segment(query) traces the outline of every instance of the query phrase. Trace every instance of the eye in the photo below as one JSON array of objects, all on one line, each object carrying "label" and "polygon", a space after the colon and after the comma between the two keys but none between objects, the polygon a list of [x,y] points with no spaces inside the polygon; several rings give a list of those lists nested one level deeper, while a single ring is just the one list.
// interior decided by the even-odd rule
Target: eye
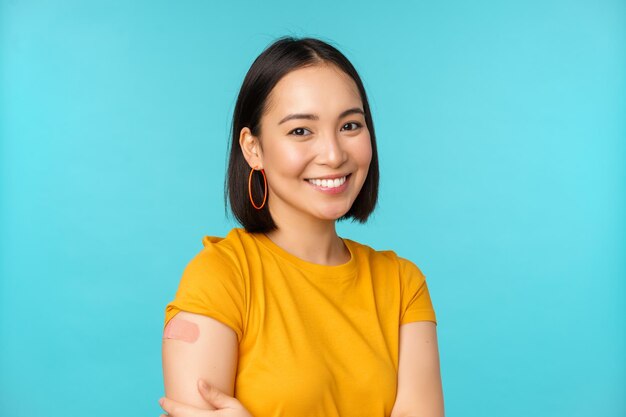
[{"label": "eye", "polygon": [[344,123],[344,127],[348,125],[355,125],[357,126],[351,129],[347,129],[350,130],[355,130],[363,126],[362,125],[362,124],[358,122],[349,122],[345,124]]},{"label": "eye", "polygon": [[[294,129],[288,133],[291,134],[292,134],[297,131],[301,132],[302,131],[308,131],[308,129],[304,128],[300,128],[302,127]],[[294,134],[297,136],[305,136],[302,134]]]}]

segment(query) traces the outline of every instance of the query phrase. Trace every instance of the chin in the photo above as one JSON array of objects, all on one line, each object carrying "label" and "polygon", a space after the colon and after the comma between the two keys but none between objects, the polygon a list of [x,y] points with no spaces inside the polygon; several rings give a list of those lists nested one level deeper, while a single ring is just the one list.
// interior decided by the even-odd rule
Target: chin
[{"label": "chin", "polygon": [[334,211],[329,211],[318,213],[316,217],[326,220],[336,220],[340,218],[345,215],[348,211],[349,210],[338,210]]}]

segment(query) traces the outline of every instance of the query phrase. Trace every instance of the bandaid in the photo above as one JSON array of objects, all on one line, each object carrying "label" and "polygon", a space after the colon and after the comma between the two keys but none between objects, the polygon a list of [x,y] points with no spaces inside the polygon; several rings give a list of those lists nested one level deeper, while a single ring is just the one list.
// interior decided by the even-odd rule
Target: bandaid
[{"label": "bandaid", "polygon": [[164,329],[163,338],[166,339],[173,339],[180,340],[191,343],[195,342],[199,336],[199,329],[197,324],[181,318],[172,317]]}]

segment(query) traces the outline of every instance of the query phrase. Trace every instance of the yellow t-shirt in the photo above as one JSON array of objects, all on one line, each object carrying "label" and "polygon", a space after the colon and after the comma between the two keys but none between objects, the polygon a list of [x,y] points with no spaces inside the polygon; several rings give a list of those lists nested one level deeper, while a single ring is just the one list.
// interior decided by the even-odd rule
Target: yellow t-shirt
[{"label": "yellow t-shirt", "polygon": [[206,315],[231,327],[238,336],[239,356],[234,395],[254,417],[305,416],[378,417],[389,416],[395,401],[397,383],[399,326],[405,323],[425,320],[437,323],[424,275],[415,264],[390,250],[379,251],[349,239],[342,239],[352,254],[350,262],[333,266],[316,264],[301,259],[283,249],[262,233],[248,233],[242,228],[233,228],[225,237],[205,236],[202,241],[204,248],[186,265],[174,300],[166,305],[164,326],[180,310]]}]

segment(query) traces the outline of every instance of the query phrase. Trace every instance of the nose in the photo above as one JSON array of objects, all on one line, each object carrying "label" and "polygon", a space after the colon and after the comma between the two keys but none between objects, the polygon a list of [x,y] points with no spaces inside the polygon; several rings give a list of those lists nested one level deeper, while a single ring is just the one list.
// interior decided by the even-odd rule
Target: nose
[{"label": "nose", "polygon": [[319,156],[318,160],[320,164],[327,165],[334,168],[341,166],[347,159],[348,155],[344,148],[341,137],[340,137],[334,133],[330,133],[325,135],[319,139]]}]

